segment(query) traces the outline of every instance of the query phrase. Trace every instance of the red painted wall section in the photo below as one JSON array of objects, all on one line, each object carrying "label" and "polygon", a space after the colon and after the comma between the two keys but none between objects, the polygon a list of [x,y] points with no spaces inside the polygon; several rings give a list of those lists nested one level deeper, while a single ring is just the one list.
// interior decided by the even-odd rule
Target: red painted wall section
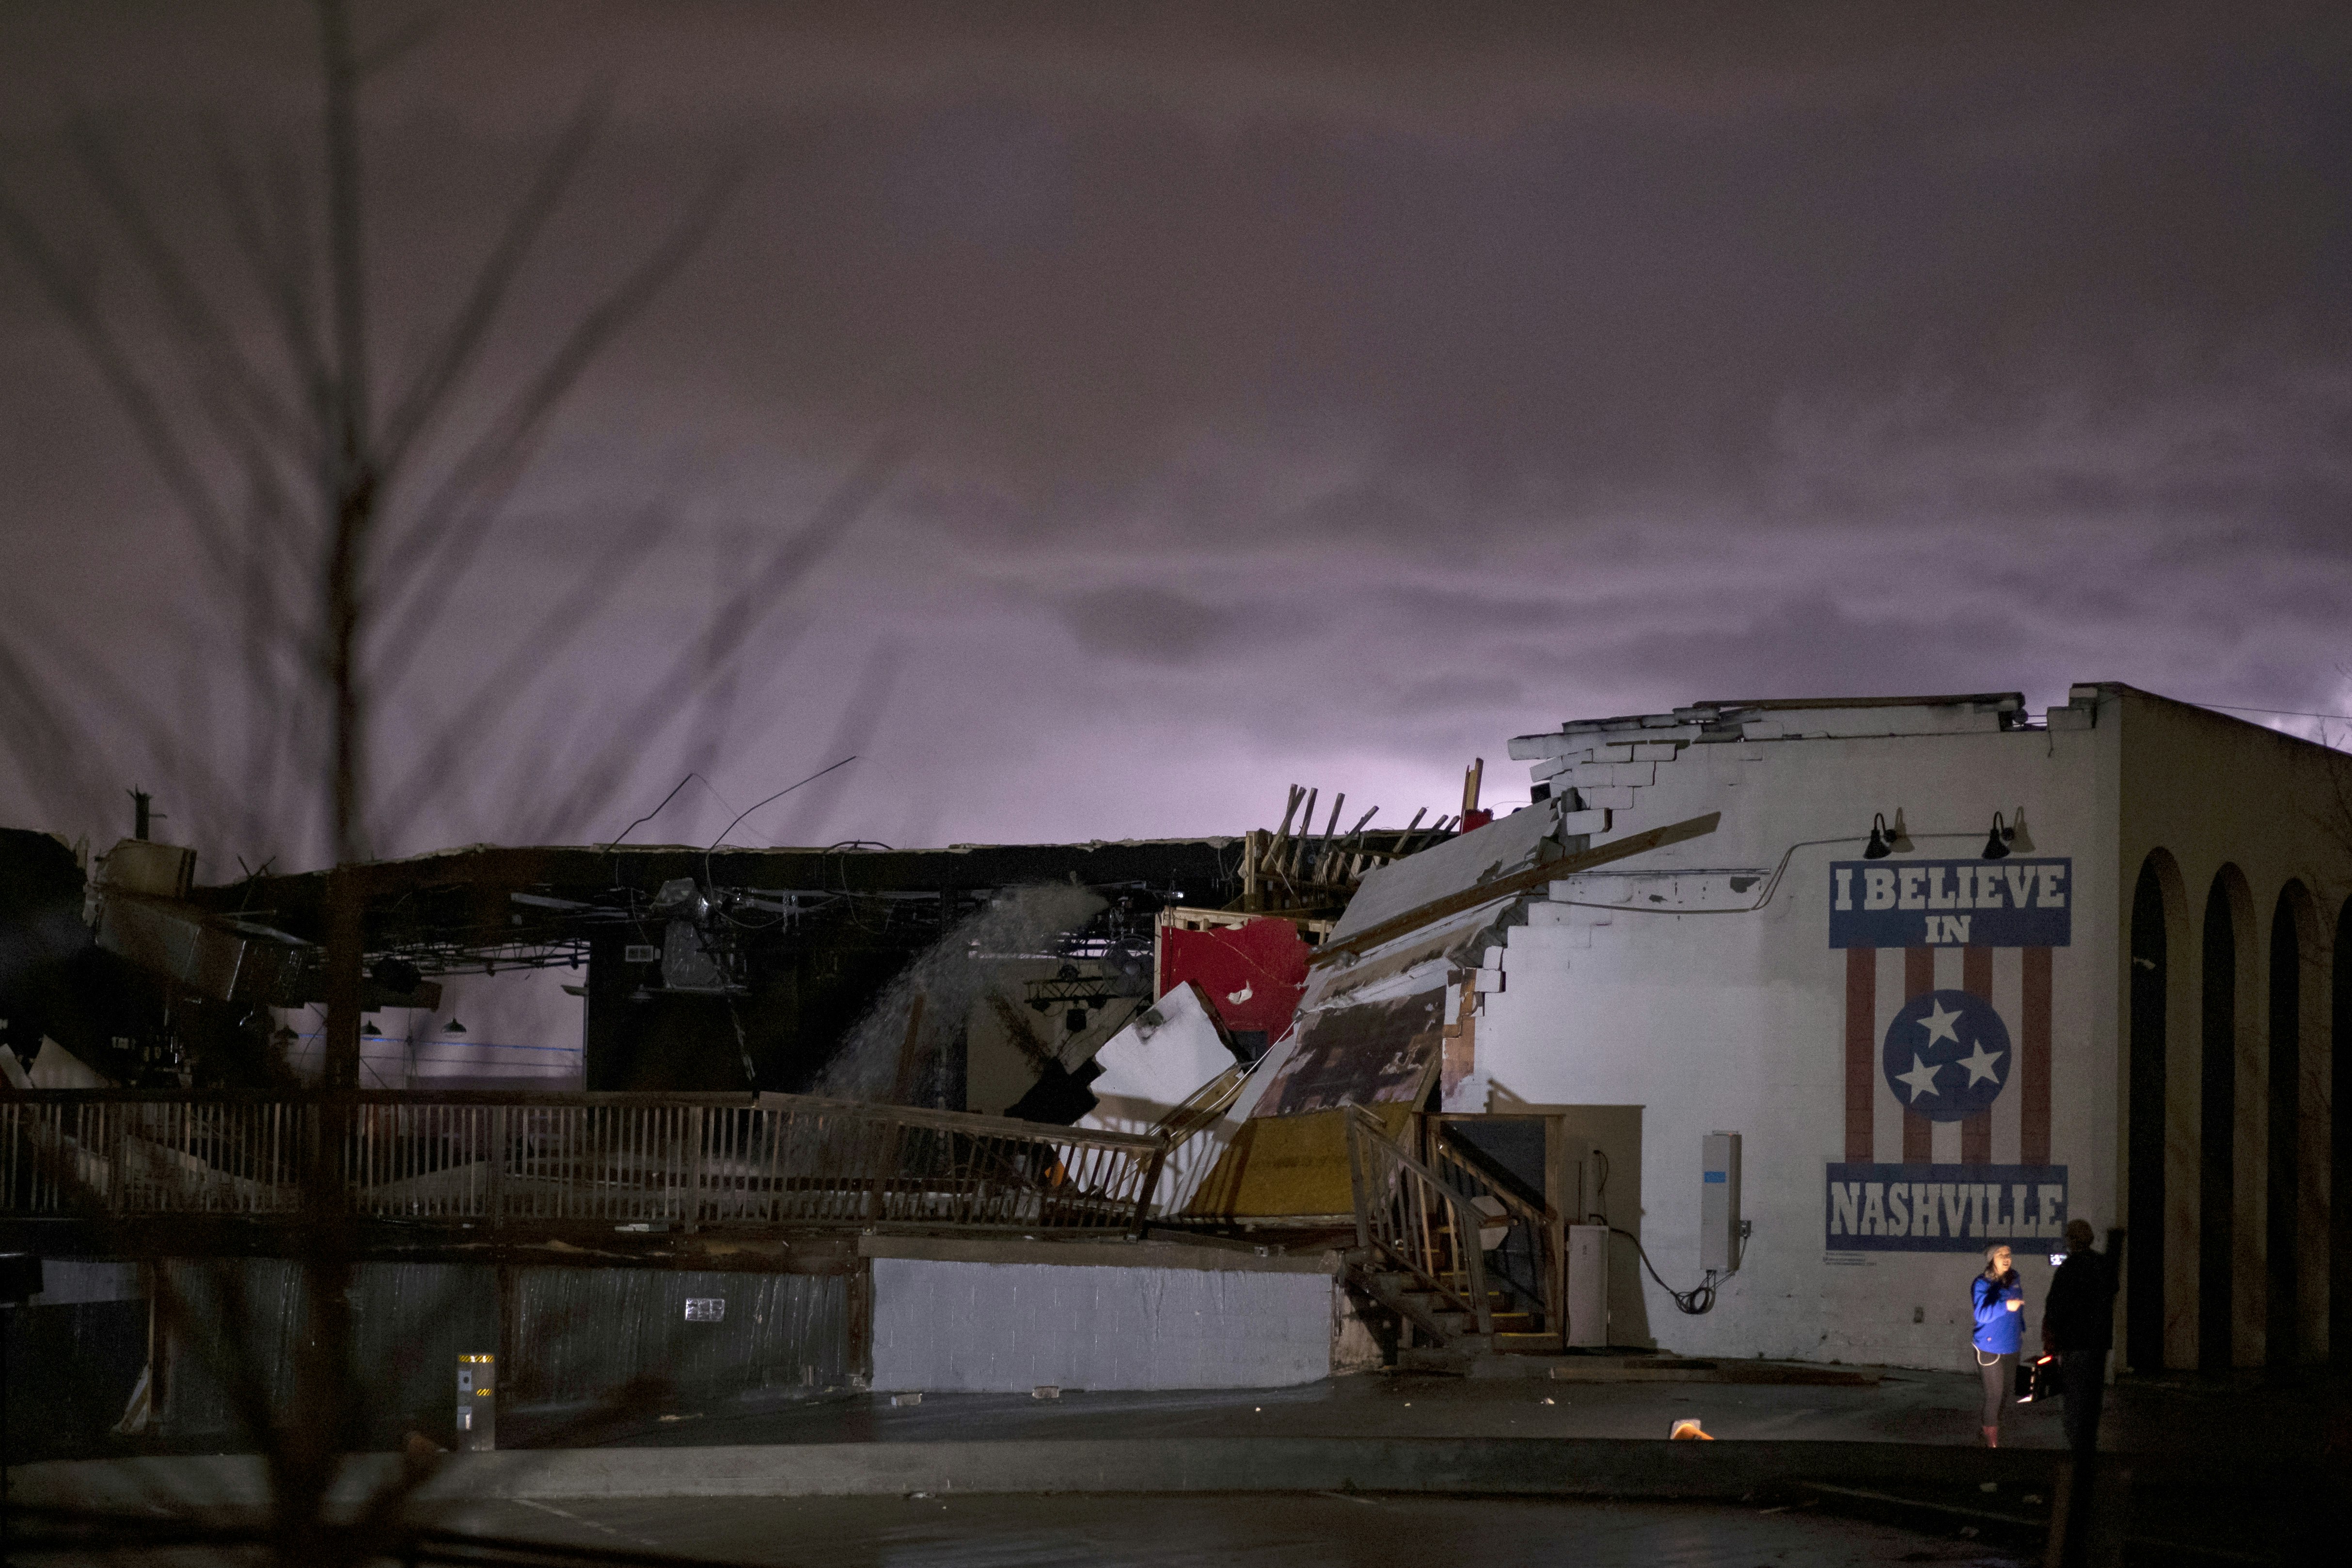
[{"label": "red painted wall section", "polygon": [[1288,920],[1264,917],[1239,927],[1192,931],[1171,927],[1160,931],[1159,989],[1162,996],[1189,981],[1197,982],[1228,1033],[1264,1032],[1265,1045],[1279,1039],[1288,1029],[1306,983],[1308,958],[1312,951]]}]

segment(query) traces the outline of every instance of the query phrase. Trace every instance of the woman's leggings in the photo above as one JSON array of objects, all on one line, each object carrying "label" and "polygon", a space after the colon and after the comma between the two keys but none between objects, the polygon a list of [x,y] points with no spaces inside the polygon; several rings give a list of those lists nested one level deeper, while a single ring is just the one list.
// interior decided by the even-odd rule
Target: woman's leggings
[{"label": "woman's leggings", "polygon": [[1984,1399],[1981,1426],[1999,1428],[2003,1409],[2011,1401],[2011,1389],[2014,1380],[2017,1355],[2013,1352],[2001,1353],[1987,1364],[1982,1351],[1974,1351],[1983,1383]]}]

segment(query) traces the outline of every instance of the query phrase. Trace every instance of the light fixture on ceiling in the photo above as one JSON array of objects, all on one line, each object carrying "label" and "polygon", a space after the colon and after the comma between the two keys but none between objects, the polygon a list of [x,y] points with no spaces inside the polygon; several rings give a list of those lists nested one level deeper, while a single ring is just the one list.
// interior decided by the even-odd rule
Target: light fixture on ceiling
[{"label": "light fixture on ceiling", "polygon": [[447,1035],[463,1036],[468,1032],[454,1014],[444,1026],[443,1032]]}]

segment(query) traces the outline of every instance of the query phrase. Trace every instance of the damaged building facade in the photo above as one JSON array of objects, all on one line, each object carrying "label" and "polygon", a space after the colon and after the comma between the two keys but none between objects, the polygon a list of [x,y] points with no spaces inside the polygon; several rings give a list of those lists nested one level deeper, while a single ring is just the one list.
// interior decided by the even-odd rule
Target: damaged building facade
[{"label": "damaged building facade", "polygon": [[[1209,1080],[1228,1084],[1289,1025],[1313,929],[1347,900],[1352,866],[1404,851],[1402,837],[1324,834],[1045,846],[716,851],[682,847],[478,847],[342,869],[361,905],[370,1021],[436,1005],[445,981],[494,972],[559,982],[577,999],[590,1092],[373,1080],[336,1092],[294,1071],[287,1017],[320,1005],[331,879],[320,873],[200,885],[187,849],[128,838],[91,866],[47,834],[10,834],[4,916],[8,1086],[0,1089],[0,1239],[48,1261],[48,1284],[8,1324],[20,1363],[37,1367],[44,1441],[102,1445],[104,1432],[210,1437],[237,1419],[211,1368],[205,1302],[224,1277],[260,1312],[244,1357],[270,1386],[285,1387],[305,1310],[299,1263],[313,1194],[288,1151],[331,1139],[361,1255],[353,1282],[383,1432],[435,1431],[452,1357],[495,1356],[511,1415],[570,1422],[583,1411],[740,1407],[879,1390],[1242,1386],[1307,1383],[1329,1371],[1336,1253],[1280,1254],[1151,1232],[1173,1138],[1161,1121]],[[1261,871],[1312,894],[1298,922],[1215,907],[1284,898],[1250,889]],[[1095,1059],[1114,1033],[1158,1047]],[[194,1313],[157,1316],[158,1279]]]},{"label": "damaged building facade", "polygon": [[[368,1007],[425,1006],[437,976],[552,967],[579,999],[588,1093],[363,1091],[349,1175],[386,1323],[415,1309],[421,1412],[442,1358],[496,1349],[515,1395],[557,1409],[659,1375],[686,1401],[816,1397],[858,1390],[1275,1386],[1377,1363],[1463,1371],[1495,1357],[1647,1352],[1960,1369],[1967,1364],[1968,1286],[1988,1245],[2009,1243],[2038,1303],[2065,1222],[2085,1218],[2123,1249],[2117,1359],[2136,1370],[2300,1365],[2352,1352],[2352,1208],[2337,1070],[2352,1043],[2352,758],[2123,686],[2089,685],[2038,715],[2016,695],[1707,703],[1517,737],[1535,800],[1507,816],[1478,811],[1474,769],[1458,820],[1378,834],[1294,792],[1280,827],[1218,839],[940,849],[477,848],[364,868]],[[318,1000],[328,878],[276,876],[206,889],[167,846],[118,846],[88,885],[64,846],[26,834],[8,839],[8,1063],[67,1060],[127,1089],[19,1080],[0,1095],[0,1217],[13,1244],[47,1253],[68,1290],[25,1321],[117,1343],[104,1413],[146,1398],[167,1432],[225,1420],[186,1351],[145,1332],[140,1270],[202,1242],[281,1272],[303,1198],[237,1116],[316,1115],[330,1100],[271,1065],[268,1019]],[[120,1212],[93,1223],[54,1175],[93,1171]]]},{"label": "damaged building facade", "polygon": [[[1194,1209],[1259,1227],[1350,1202],[1337,1106],[1410,1107],[1549,1129],[1552,1199],[1597,1226],[1609,1342],[1687,1352],[1946,1367],[1966,1361],[1969,1281],[1990,1244],[2009,1242],[2038,1301],[2067,1219],[2083,1217],[2124,1246],[2119,1360],[2137,1369],[2305,1364],[2348,1347],[2346,1117],[2333,1089],[2352,1034],[2346,921],[2352,915],[2352,760],[2325,747],[2117,685],[2087,685],[2040,716],[2015,696],[1727,703],[1569,725],[1510,742],[1534,775],[1531,806],[1371,876],[1317,957],[1297,1030],[1263,1061],[1218,1133],[1228,1144]],[[1521,1156],[1522,1188],[1542,1191],[1545,1154]]]}]

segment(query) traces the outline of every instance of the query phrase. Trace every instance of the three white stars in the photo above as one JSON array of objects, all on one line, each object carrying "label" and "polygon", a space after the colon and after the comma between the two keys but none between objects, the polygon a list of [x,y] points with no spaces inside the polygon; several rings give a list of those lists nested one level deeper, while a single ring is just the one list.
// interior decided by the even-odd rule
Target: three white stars
[{"label": "three white stars", "polygon": [[[1909,1072],[1893,1075],[1895,1081],[1909,1085],[1913,1103],[1922,1096],[1938,1094],[1937,1077],[1942,1065],[1958,1065],[1969,1073],[1966,1088],[1986,1080],[2000,1082],[1997,1065],[2008,1053],[1988,1051],[1981,1041],[1972,1043],[1972,1055],[1948,1064],[1927,1065],[1922,1057],[1915,1053],[1913,1068]],[[1956,1029],[1962,1015],[1945,1009],[1940,1001],[1934,1001],[1928,1016],[1916,1021],[1928,1034],[1924,1048],[1933,1049],[1940,1041],[1949,1040],[1956,1048],[1960,1045]]]}]

